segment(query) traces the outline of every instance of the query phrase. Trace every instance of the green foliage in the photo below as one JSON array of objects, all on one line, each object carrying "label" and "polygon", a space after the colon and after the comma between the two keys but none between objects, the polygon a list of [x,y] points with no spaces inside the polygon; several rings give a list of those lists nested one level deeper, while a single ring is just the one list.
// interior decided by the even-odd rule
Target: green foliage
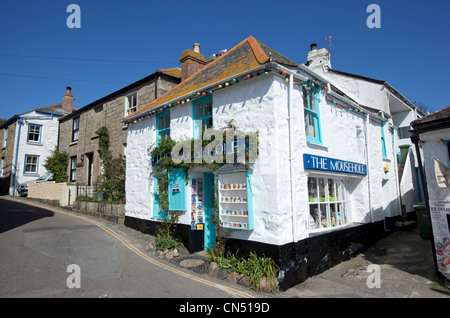
[{"label": "green foliage", "polygon": [[171,249],[183,246],[179,240],[174,237],[174,233],[178,222],[179,216],[178,212],[171,212],[169,211],[166,218],[163,218],[159,228],[158,229],[158,233],[155,239],[156,243],[155,248],[160,251],[163,251],[167,249]]},{"label": "green foliage", "polygon": [[44,165],[45,168],[53,173],[55,182],[67,182],[67,168],[69,160],[68,154],[64,152],[60,152],[55,149],[50,156],[46,158]]},{"label": "green foliage", "polygon": [[100,136],[100,146],[102,153],[102,164],[103,168],[102,173],[99,178],[99,191],[103,193],[106,199],[110,201],[120,201],[125,200],[125,186],[126,164],[125,157],[121,154],[114,159],[111,152],[109,149],[109,135],[108,130],[104,125],[95,132]]},{"label": "green foliage", "polygon": [[76,199],[77,202],[96,202],[94,203],[100,202],[97,200],[99,199],[95,197],[83,196],[77,196]]},{"label": "green foliage", "polygon": [[272,292],[274,292],[276,287],[279,268],[271,258],[266,256],[258,257],[256,253],[250,252],[250,255],[248,259],[240,258],[234,254],[226,253],[222,250],[209,249],[210,256],[207,261],[217,263],[218,267],[224,268],[229,272],[236,272],[244,275],[249,276],[251,287],[254,291],[261,292],[261,280],[264,276],[268,282]]}]

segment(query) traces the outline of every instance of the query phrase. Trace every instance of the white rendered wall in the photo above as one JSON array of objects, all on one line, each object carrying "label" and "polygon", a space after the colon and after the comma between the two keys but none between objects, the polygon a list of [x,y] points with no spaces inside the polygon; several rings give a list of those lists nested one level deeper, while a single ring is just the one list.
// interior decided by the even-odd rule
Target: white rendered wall
[{"label": "white rendered wall", "polygon": [[[387,204],[395,199],[395,174],[384,175],[381,147],[381,132],[380,123],[372,120],[368,122],[362,115],[348,112],[343,112],[330,102],[325,100],[325,95],[320,95],[320,115],[323,139],[323,145],[319,146],[307,143],[305,137],[301,85],[293,86],[293,106],[294,140],[293,159],[294,171],[293,182],[294,186],[295,226],[296,238],[293,237],[292,214],[290,188],[288,111],[288,83],[278,76],[265,75],[213,92],[213,124],[215,128],[224,128],[232,118],[234,126],[245,131],[259,133],[259,156],[253,168],[252,178],[254,221],[254,231],[239,230],[233,231],[232,238],[246,239],[271,244],[280,245],[308,237],[308,224],[309,216],[307,188],[307,177],[314,172],[303,169],[303,154],[307,153],[344,160],[368,164],[370,179],[371,201],[369,199],[369,176],[346,175],[350,181],[350,195],[353,203],[351,221],[361,223],[379,221],[384,218],[383,209]],[[153,214],[153,177],[149,176],[151,171],[147,149],[155,142],[155,115],[150,118],[128,127],[127,155],[127,177],[126,190],[127,194],[126,215],[143,219],[151,219]],[[192,102],[170,108],[171,116],[171,137],[177,140],[193,137],[192,110]],[[190,204],[186,204],[189,210],[181,214],[180,223],[189,224]],[[362,141],[357,139],[357,128],[364,132]],[[386,135],[387,149],[391,149],[391,135]],[[369,142],[369,150],[365,149],[365,137]],[[371,215],[369,201],[375,211]],[[190,195],[190,184],[186,191]],[[336,178],[343,175],[335,173]],[[368,133],[366,137],[366,124]]]},{"label": "white rendered wall", "polygon": [[[59,123],[57,114],[53,116],[33,111],[22,115],[23,121],[20,128],[20,137],[18,149],[17,150],[17,139],[14,140],[14,149],[13,166],[15,161],[16,151],[18,150],[17,159],[15,188],[16,191],[19,184],[34,180],[46,173],[47,171],[44,166],[46,158],[51,155],[57,144]],[[25,155],[35,155],[39,156],[38,166],[38,170],[36,174],[24,174],[25,160]],[[42,125],[41,130],[40,142],[36,143],[32,142],[28,142],[28,130],[30,124]],[[11,181],[10,189],[10,193],[12,193],[12,183]],[[17,135],[19,125],[17,125],[16,134]]]}]

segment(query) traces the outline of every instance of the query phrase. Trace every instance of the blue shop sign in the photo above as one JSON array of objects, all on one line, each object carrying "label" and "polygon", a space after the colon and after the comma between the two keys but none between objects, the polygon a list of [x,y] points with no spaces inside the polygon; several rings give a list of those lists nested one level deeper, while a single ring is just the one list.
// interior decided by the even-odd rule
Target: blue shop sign
[{"label": "blue shop sign", "polygon": [[309,169],[329,171],[345,173],[364,175],[367,175],[367,166],[364,164],[347,161],[331,158],[319,156],[308,154],[303,154],[304,166],[305,169]]}]

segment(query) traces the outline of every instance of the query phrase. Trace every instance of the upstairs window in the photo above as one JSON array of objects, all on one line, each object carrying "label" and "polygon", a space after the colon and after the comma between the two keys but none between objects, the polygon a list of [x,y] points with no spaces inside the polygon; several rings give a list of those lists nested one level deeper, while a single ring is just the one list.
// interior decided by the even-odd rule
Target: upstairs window
[{"label": "upstairs window", "polygon": [[137,92],[133,92],[133,93],[127,95],[125,99],[125,114],[126,116],[131,114],[135,112],[137,109]]},{"label": "upstairs window", "polygon": [[79,132],[79,124],[80,118],[78,117],[73,119],[72,137],[72,140],[73,142],[78,140]]},{"label": "upstairs window", "polygon": [[304,115],[305,125],[306,139],[308,142],[312,142],[321,144],[322,140],[321,139],[320,125],[319,116],[319,108],[317,88],[316,86],[310,86],[306,83],[303,87],[303,93]]},{"label": "upstairs window", "polygon": [[385,124],[382,120],[381,125],[381,140],[382,150],[382,154],[383,158],[387,158],[387,154],[386,147],[384,129]]},{"label": "upstairs window", "polygon": [[29,142],[38,143],[41,141],[41,135],[42,127],[41,125],[33,124],[29,124],[28,131],[28,137],[27,141]]},{"label": "upstairs window", "polygon": [[194,138],[197,138],[202,135],[205,130],[213,127],[212,104],[212,100],[211,96],[207,96],[193,102],[193,106],[194,128]]},{"label": "upstairs window", "polygon": [[7,140],[8,134],[8,128],[5,128],[4,131],[2,146],[2,148],[6,147]]},{"label": "upstairs window", "polygon": [[170,112],[168,111],[164,111],[166,112],[160,113],[158,114],[156,118],[156,129],[157,137],[156,135],[157,141],[158,141],[165,137],[170,136]]}]

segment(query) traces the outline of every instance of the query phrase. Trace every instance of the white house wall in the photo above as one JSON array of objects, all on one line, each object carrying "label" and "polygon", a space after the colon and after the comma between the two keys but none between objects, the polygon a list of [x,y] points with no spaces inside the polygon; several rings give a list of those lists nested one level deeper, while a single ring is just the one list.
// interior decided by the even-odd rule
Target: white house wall
[{"label": "white house wall", "polygon": [[[235,230],[231,237],[271,244],[280,245],[308,237],[309,211],[308,207],[307,182],[308,175],[317,175],[303,168],[303,154],[306,153],[367,164],[370,170],[368,176],[349,176],[352,211],[350,222],[365,223],[384,220],[383,209],[396,200],[394,167],[391,165],[389,174],[384,175],[381,145],[381,133],[380,122],[371,120],[367,124],[366,117],[359,114],[344,112],[320,94],[320,118],[324,144],[320,146],[305,142],[304,115],[301,85],[293,85],[293,103],[294,143],[293,155],[294,173],[295,239],[293,235],[291,199],[290,192],[288,109],[288,84],[284,79],[274,75],[265,75],[213,92],[213,124],[215,128],[222,128],[227,126],[231,119],[237,128],[246,131],[259,133],[259,155],[252,172],[254,231]],[[126,210],[127,216],[150,220],[153,214],[153,179],[147,149],[155,142],[155,115],[128,127],[127,153]],[[170,108],[171,120],[171,137],[176,140],[193,137],[192,113],[192,102]],[[190,204],[186,204],[189,210],[181,215],[180,223],[190,225]],[[391,149],[391,136],[385,133],[387,150]],[[389,216],[395,216],[399,209],[391,206]],[[357,138],[357,129],[362,130],[363,135]],[[365,149],[365,137],[368,141],[369,149]],[[369,199],[369,175],[371,194]],[[186,193],[191,193],[189,184]],[[198,177],[197,171],[191,176]],[[338,177],[343,174],[334,174]]]},{"label": "white house wall", "polygon": [[[34,111],[21,115],[23,122],[20,128],[20,135],[19,146],[17,150],[17,133],[20,125],[17,125],[14,143],[14,149],[13,166],[15,161],[16,152],[18,149],[17,159],[15,189],[16,191],[19,184],[34,180],[46,173],[47,171],[44,166],[45,160],[57,146],[58,130],[59,124],[57,115],[45,114]],[[38,170],[36,174],[24,175],[25,159],[25,155],[39,155]],[[34,124],[41,125],[41,139],[39,143],[28,142],[28,130],[30,124]],[[10,194],[12,194],[13,181],[11,182],[10,189]]]}]

